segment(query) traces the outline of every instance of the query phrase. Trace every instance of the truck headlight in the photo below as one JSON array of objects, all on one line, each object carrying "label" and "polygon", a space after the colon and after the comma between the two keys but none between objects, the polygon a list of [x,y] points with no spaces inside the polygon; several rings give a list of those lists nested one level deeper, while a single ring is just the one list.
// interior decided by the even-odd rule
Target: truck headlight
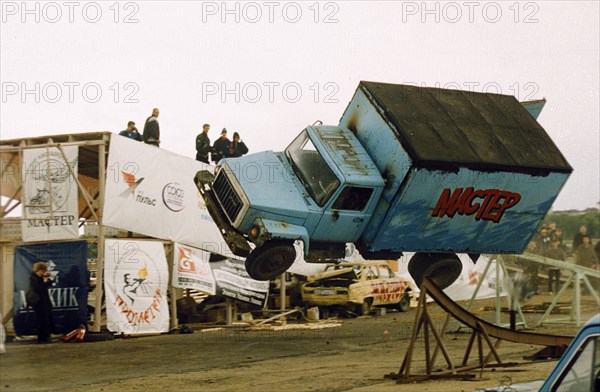
[{"label": "truck headlight", "polygon": [[253,239],[259,238],[258,237],[260,233],[260,229],[258,226],[254,226],[250,229],[249,233],[249,237]]}]

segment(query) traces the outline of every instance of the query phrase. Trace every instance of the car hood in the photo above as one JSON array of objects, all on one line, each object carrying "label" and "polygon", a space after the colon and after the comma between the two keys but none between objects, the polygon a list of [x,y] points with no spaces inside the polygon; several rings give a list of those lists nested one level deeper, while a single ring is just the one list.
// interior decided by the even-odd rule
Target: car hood
[{"label": "car hood", "polygon": [[312,282],[326,279],[334,277],[336,278],[340,278],[353,280],[357,279],[356,273],[352,267],[343,268],[334,270],[330,270],[317,274],[311,275],[307,277],[307,281]]},{"label": "car hood", "polygon": [[309,213],[309,204],[308,195],[295,176],[283,153],[275,153],[271,151],[262,152],[233,159],[224,159],[222,162],[231,168],[250,202],[250,209],[249,213],[267,219],[278,219],[288,217],[293,219],[288,223],[303,224]]},{"label": "car hood", "polygon": [[505,391],[524,392],[538,392],[543,384],[544,380],[535,380],[535,381],[506,385],[496,387],[492,387],[480,389],[477,391],[488,392],[501,392]]}]

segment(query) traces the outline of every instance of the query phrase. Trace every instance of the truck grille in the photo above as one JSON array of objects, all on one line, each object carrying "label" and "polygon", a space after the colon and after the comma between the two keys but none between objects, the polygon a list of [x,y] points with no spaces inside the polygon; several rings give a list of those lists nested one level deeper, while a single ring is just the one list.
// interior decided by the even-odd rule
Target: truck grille
[{"label": "truck grille", "polygon": [[225,173],[222,170],[217,176],[213,184],[213,188],[214,192],[231,223],[234,223],[243,207],[243,203],[242,201],[235,191],[229,179]]}]

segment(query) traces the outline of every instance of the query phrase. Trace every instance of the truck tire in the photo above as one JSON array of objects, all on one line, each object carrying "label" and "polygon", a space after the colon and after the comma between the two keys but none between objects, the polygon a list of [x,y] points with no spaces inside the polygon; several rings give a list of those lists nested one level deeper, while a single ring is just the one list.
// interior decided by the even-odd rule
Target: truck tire
[{"label": "truck tire", "polygon": [[427,276],[441,289],[448,287],[459,277],[462,270],[462,263],[456,254],[416,253],[409,262],[408,271],[413,278],[417,286],[421,287],[424,277]]},{"label": "truck tire", "polygon": [[253,250],[246,259],[245,266],[248,273],[253,279],[263,281],[273,280],[278,277],[288,269],[293,263],[296,258],[296,251],[291,240],[272,240],[265,243],[264,245]]},{"label": "truck tire", "polygon": [[400,302],[397,304],[396,309],[401,312],[405,312],[409,311],[410,307],[410,292],[406,291],[401,298]]}]

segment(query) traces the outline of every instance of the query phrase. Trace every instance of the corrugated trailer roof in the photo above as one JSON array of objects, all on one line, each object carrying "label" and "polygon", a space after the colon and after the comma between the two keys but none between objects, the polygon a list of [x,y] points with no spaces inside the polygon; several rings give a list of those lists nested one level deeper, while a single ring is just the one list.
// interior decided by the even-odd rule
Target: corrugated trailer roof
[{"label": "corrugated trailer roof", "polygon": [[396,131],[398,138],[416,166],[435,168],[467,167],[478,170],[505,170],[544,175],[552,171],[571,173],[572,168],[543,128],[514,96],[434,88],[361,81],[358,88],[363,90],[385,119]]}]

